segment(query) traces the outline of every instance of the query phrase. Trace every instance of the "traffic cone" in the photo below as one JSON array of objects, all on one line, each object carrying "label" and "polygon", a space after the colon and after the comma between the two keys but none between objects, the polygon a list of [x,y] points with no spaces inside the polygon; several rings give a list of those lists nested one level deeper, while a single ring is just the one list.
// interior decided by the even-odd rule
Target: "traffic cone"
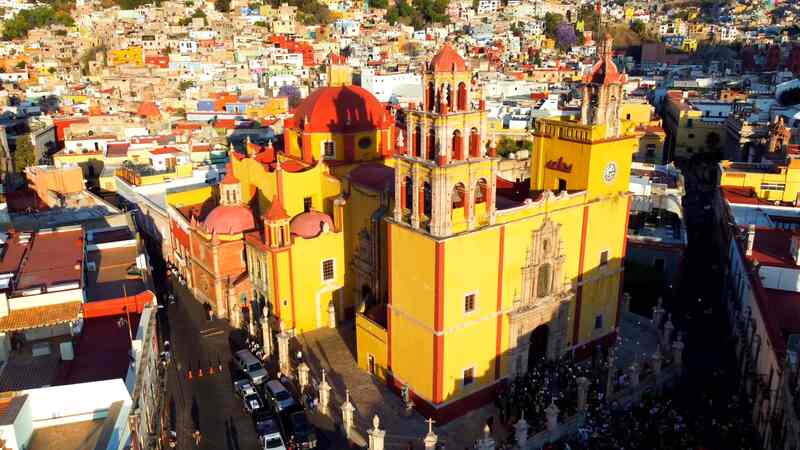
[{"label": "traffic cone", "polygon": [[210,365],[208,371],[209,375],[213,375],[214,373],[214,366],[212,365]]},{"label": "traffic cone", "polygon": [[187,379],[190,380],[194,377],[192,375],[192,371],[190,368],[187,372]]},{"label": "traffic cone", "polygon": [[198,377],[203,377],[203,370],[204,369],[200,368],[198,370]]}]

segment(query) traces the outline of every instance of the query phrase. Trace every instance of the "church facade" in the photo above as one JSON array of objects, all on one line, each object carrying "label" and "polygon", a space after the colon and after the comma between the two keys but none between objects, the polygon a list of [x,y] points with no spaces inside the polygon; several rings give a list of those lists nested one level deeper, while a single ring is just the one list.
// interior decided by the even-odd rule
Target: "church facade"
[{"label": "church facade", "polygon": [[243,232],[244,257],[255,299],[268,305],[270,315],[296,334],[355,320],[358,365],[396,389],[408,388],[419,411],[443,423],[491,400],[496,386],[541,358],[556,358],[567,352],[586,354],[616,338],[630,197],[628,187],[631,159],[639,140],[619,123],[625,78],[611,62],[611,42],[608,38],[591,73],[584,78],[581,118],[538,120],[534,131],[529,191],[519,192],[498,176],[498,156],[488,132],[483,90],[461,56],[447,43],[432,60],[423,74],[424,102],[393,113],[366,91],[353,85],[321,88],[302,102],[286,125],[283,151],[249,145],[247,155],[235,154],[230,168],[255,219],[253,229]]}]

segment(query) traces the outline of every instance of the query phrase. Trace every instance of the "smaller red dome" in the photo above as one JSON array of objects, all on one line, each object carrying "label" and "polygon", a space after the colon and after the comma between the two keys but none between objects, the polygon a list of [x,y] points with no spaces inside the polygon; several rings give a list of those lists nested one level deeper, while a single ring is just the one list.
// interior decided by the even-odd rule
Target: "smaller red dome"
[{"label": "smaller red dome", "polygon": [[306,239],[310,239],[316,237],[321,234],[325,225],[327,225],[329,230],[334,229],[334,223],[330,216],[321,212],[315,211],[311,211],[300,214],[291,220],[290,227],[291,233]]},{"label": "smaller red dome", "polygon": [[234,174],[233,171],[231,162],[228,162],[225,167],[226,173],[222,181],[220,182],[223,184],[235,184],[239,182],[239,181]]},{"label": "smaller red dome", "polygon": [[206,218],[203,223],[203,227],[207,233],[228,234],[237,234],[255,228],[255,221],[251,210],[245,206],[239,205],[228,206],[222,205],[213,209]]},{"label": "smaller red dome", "polygon": [[434,72],[438,73],[445,72],[462,72],[466,71],[466,64],[464,60],[452,46],[447,42],[432,59],[430,65],[430,69]]}]

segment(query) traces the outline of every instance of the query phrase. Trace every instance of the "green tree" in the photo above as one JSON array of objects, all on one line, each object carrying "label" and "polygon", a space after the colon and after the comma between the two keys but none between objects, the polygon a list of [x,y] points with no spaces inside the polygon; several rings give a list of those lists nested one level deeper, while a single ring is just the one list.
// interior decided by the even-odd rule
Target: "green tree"
[{"label": "green tree", "polygon": [[226,13],[231,11],[230,10],[231,0],[215,0],[214,2],[214,6],[217,11],[220,12]]},{"label": "green tree", "polygon": [[584,4],[580,9],[578,15],[578,20],[584,22],[584,31],[592,31],[599,32],[600,28],[600,19],[593,4]]},{"label": "green tree", "polygon": [[195,86],[194,82],[190,80],[184,80],[179,83],[178,88],[179,90],[183,92],[189,89],[190,88]]},{"label": "green tree", "polygon": [[21,174],[24,170],[24,169],[35,164],[35,150],[31,142],[30,135],[26,134],[18,137],[16,140],[16,147],[13,156],[15,170]]},{"label": "green tree", "polygon": [[369,0],[369,7],[371,8],[386,9],[389,5],[389,4],[388,0]]},{"label": "green tree", "polygon": [[640,36],[642,36],[646,30],[646,26],[645,25],[642,21],[637,19],[631,22],[630,29],[634,32]]},{"label": "green tree", "polygon": [[2,36],[4,40],[18,39],[27,37],[28,32],[33,29],[54,25],[59,25],[70,26],[74,25],[74,21],[68,12],[54,9],[52,6],[38,6],[28,10],[23,10],[18,13],[12,18],[4,21]]},{"label": "green tree", "polygon": [[14,66],[18,69],[25,69],[27,65],[26,61],[22,60],[21,60]]},{"label": "green tree", "polygon": [[545,35],[549,38],[555,38],[555,32],[557,27],[564,19],[561,14],[548,13],[545,14],[544,23],[545,21]]}]

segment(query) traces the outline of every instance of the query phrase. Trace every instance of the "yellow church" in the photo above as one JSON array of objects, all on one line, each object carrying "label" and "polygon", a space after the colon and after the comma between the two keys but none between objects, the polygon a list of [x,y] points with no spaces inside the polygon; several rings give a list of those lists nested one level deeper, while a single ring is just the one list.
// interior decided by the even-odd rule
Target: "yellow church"
[{"label": "yellow church", "polygon": [[497,386],[508,377],[528,370],[529,362],[570,352],[588,354],[596,345],[611,343],[616,338],[630,196],[628,186],[631,158],[638,147],[638,137],[623,130],[619,116],[625,78],[611,61],[611,41],[607,38],[600,50],[600,59],[584,80],[581,119],[543,119],[535,124],[529,191],[519,193],[498,176],[499,159],[488,131],[483,89],[456,50],[446,43],[424,70],[423,102],[395,112],[379,103],[371,93],[357,86],[320,87],[299,105],[285,127],[283,151],[249,144],[247,153],[233,156],[231,169],[254,216],[254,229],[244,233],[245,258],[255,297],[268,305],[269,313],[298,334],[355,320],[358,364],[395,389],[408,387],[418,411],[443,423],[491,400]]}]

